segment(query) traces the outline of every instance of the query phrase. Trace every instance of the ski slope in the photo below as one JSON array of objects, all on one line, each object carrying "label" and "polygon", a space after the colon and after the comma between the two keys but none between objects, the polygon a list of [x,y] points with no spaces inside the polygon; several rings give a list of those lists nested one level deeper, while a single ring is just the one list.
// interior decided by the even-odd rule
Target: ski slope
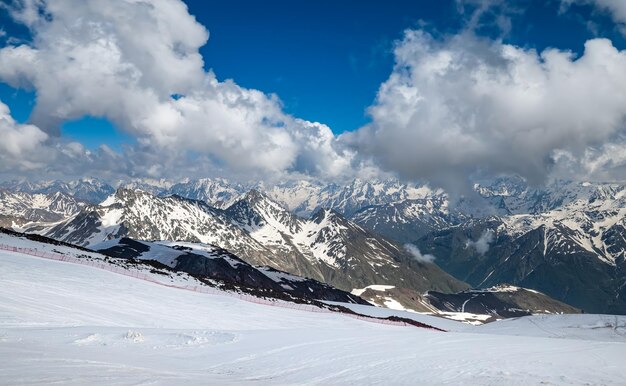
[{"label": "ski slope", "polygon": [[[545,384],[622,384],[626,378],[623,362],[626,352],[626,340],[621,334],[625,318],[617,318],[618,326],[606,326],[607,319],[587,314],[577,322],[576,316],[536,318],[531,324],[525,318],[477,327],[458,324],[456,331],[451,320],[442,321],[451,332],[444,333],[413,327],[390,326],[360,321],[340,314],[314,313],[251,303],[231,297],[190,292],[143,281],[87,266],[48,260],[0,250],[0,379],[2,384],[45,384],[58,383],[111,385],[120,384],[418,384],[507,384],[512,385]],[[572,328],[580,329],[582,338],[572,335]],[[537,324],[550,333],[537,334]],[[427,322],[434,323],[438,319],[430,317]]]}]

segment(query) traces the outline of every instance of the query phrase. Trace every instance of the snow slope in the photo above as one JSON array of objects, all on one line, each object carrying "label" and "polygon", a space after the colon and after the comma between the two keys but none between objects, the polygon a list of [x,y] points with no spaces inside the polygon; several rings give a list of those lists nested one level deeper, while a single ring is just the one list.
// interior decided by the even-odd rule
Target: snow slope
[{"label": "snow slope", "polygon": [[[464,326],[466,332],[440,332],[412,327],[389,326],[364,322],[338,314],[313,313],[249,303],[230,297],[197,293],[166,287],[86,266],[48,260],[0,250],[0,379],[7,384],[43,383],[104,384],[482,384],[620,384],[626,375],[622,359],[626,353],[626,342],[617,335],[608,342],[571,338],[557,340],[549,336],[504,336],[502,331],[473,333],[473,326]],[[560,320],[544,317],[534,320],[556,332],[562,327]],[[592,320],[584,319],[580,326],[593,325]],[[525,333],[521,324],[515,334]],[[586,334],[597,330],[584,328]]]}]

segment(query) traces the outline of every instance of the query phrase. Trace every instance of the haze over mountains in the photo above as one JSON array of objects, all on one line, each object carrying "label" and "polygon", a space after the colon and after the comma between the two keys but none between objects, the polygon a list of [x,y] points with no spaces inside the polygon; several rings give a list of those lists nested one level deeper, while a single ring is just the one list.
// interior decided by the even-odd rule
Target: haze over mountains
[{"label": "haze over mountains", "polygon": [[53,181],[43,183],[3,182],[1,215],[4,225],[89,247],[118,236],[141,240],[173,240],[208,243],[221,247],[254,265],[268,265],[281,270],[325,282],[348,292],[360,289],[366,298],[382,304],[395,302],[408,309],[427,310],[432,306],[425,298],[425,292],[456,293],[468,288],[489,288],[503,283],[533,289],[588,312],[626,313],[624,299],[624,232],[626,187],[618,184],[555,182],[544,189],[531,188],[519,178],[501,178],[490,183],[475,184],[476,197],[451,203],[443,191],[395,180],[377,181],[354,180],[347,185],[294,182],[270,186],[231,183],[223,179],[206,179],[176,183],[165,181],[136,181],[120,184],[118,189],[94,179],[64,183]]}]

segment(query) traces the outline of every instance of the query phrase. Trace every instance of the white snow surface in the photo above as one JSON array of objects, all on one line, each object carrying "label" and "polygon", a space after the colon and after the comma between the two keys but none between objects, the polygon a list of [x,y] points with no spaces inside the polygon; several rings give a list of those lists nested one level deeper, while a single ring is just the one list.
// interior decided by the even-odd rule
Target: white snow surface
[{"label": "white snow surface", "polygon": [[293,282],[304,281],[308,280],[306,278],[294,275],[265,266],[259,266],[261,267],[256,267],[258,270],[275,282],[279,283],[283,281],[283,279]]},{"label": "white snow surface", "polygon": [[441,312],[439,313],[442,317],[446,317],[453,320],[460,321],[474,325],[482,325],[486,320],[490,318],[490,315],[480,314],[475,314],[467,312]]},{"label": "white snow surface", "polygon": [[[3,384],[46,384],[59,383],[108,385],[125,384],[434,384],[504,384],[511,385],[548,384],[623,384],[626,374],[622,358],[626,355],[625,318],[593,315],[542,316],[497,322],[478,327],[464,325],[448,320],[406,312],[400,314],[420,318],[451,331],[446,333],[413,327],[389,326],[361,321],[338,314],[314,313],[250,303],[231,297],[198,293],[162,286],[87,266],[49,260],[0,250],[0,378]],[[396,311],[354,305],[378,313],[400,313]]]},{"label": "white snow surface", "polygon": [[383,292],[387,290],[395,288],[395,286],[391,285],[370,285],[363,288],[358,289],[354,289],[350,292],[354,295],[359,296],[363,294],[367,289],[370,289],[374,291],[381,291]]}]

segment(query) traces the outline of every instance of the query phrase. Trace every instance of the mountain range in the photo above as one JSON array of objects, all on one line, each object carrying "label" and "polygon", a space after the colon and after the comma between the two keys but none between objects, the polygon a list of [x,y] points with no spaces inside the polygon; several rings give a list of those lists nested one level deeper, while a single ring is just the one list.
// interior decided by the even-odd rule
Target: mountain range
[{"label": "mountain range", "polygon": [[[344,185],[300,181],[273,185],[231,183],[220,178],[177,182],[141,180],[117,184],[117,189],[100,181],[88,180],[66,183],[3,183],[0,217],[5,225],[82,245],[93,245],[111,238],[126,237],[141,240],[175,240],[218,245],[254,265],[263,265],[328,283],[348,292],[378,285],[395,287],[386,294],[406,308],[421,310],[431,307],[424,297],[426,291],[457,293],[470,287],[486,289],[504,283],[536,290],[589,312],[626,313],[624,299],[624,274],[626,187],[622,184],[556,181],[543,188],[534,188],[518,178],[502,178],[475,184],[476,197],[451,202],[444,191],[394,180],[378,181],[355,180]],[[88,201],[83,193],[74,196],[66,187],[82,187],[77,192],[92,192]],[[381,299],[373,294],[370,300]],[[61,201],[62,205],[47,204]]]},{"label": "mountain range", "polygon": [[140,240],[172,240],[216,245],[255,265],[268,266],[297,275],[325,282],[348,292],[371,285],[392,285],[402,289],[402,296],[397,300],[408,308],[427,310],[429,306],[423,300],[421,294],[428,290],[454,292],[468,288],[466,284],[450,276],[433,263],[418,261],[403,246],[370,232],[330,209],[320,209],[307,219],[296,216],[257,190],[250,190],[226,209],[214,208],[201,201],[176,196],[160,197],[138,190],[120,189],[99,205],[88,205],[81,211],[65,220],[44,226],[40,223],[25,226],[26,230],[38,232],[52,238],[84,246],[91,247],[107,240],[125,237]]}]

